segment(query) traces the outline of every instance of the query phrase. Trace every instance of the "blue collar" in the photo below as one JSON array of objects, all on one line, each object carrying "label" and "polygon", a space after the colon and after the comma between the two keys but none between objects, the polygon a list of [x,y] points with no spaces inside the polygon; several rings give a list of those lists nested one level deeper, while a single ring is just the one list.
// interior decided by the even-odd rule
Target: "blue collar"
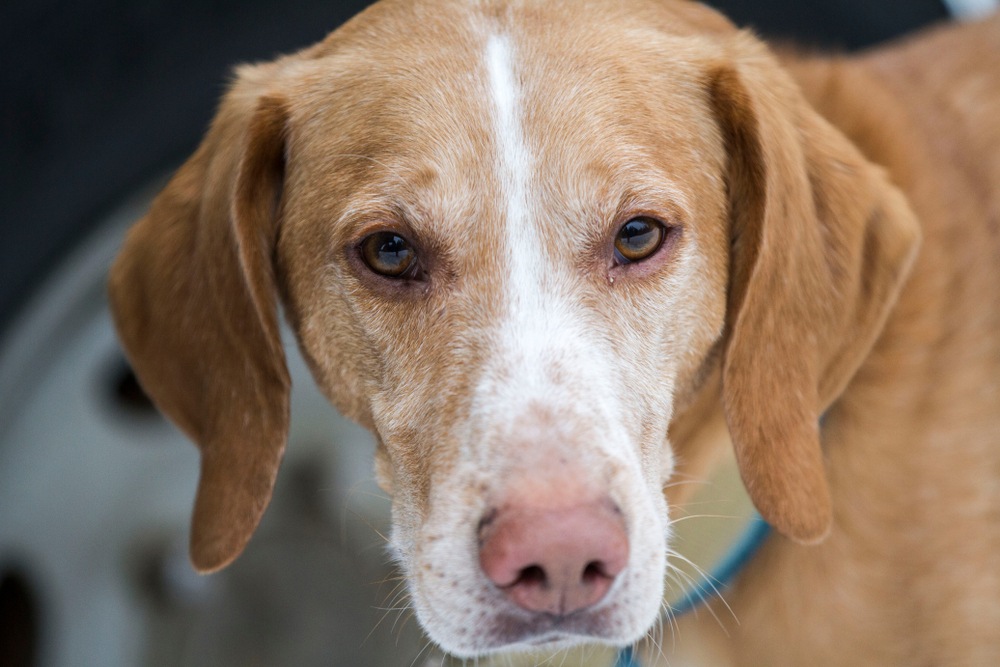
[{"label": "blue collar", "polygon": [[[771,532],[770,526],[758,514],[754,514],[745,530],[729,550],[713,568],[711,573],[699,582],[677,603],[671,606],[671,613],[675,616],[682,615],[715,597],[723,589],[729,586],[745,565],[752,559]],[[632,647],[627,647],[619,651],[614,667],[641,667]]]}]

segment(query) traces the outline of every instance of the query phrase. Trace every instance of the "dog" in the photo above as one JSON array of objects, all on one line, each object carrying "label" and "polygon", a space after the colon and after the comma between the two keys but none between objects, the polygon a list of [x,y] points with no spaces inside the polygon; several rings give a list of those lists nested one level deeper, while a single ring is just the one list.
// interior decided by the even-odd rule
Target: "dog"
[{"label": "dog", "polygon": [[367,9],[317,45],[267,64],[240,67],[202,144],[129,233],[109,277],[114,319],[128,357],[153,401],[201,448],[201,466],[190,543],[193,564],[204,573],[224,567],[243,550],[268,504],[289,426],[289,383],[279,331],[282,309],[318,384],[339,411],[371,430],[377,440],[376,477],[393,501],[392,544],[421,624],[440,647],[458,656],[590,642],[625,646],[643,638],[659,617],[674,518],[690,487],[673,481],[705,478],[727,433],[748,495],[774,532],[710,614],[684,615],[662,649],[670,659],[717,665],[1000,665],[1000,152],[1000,20],[944,28],[861,56],[828,59],[780,55],[701,4],[667,0],[595,1],[386,0]]}]

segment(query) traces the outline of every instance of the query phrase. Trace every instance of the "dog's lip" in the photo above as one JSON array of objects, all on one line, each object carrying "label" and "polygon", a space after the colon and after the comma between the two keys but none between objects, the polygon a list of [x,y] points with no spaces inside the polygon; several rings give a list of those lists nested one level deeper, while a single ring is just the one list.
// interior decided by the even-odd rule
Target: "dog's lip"
[{"label": "dog's lip", "polygon": [[520,647],[529,648],[554,647],[562,644],[571,645],[582,641],[611,640],[613,632],[610,624],[612,612],[607,606],[588,609],[561,616],[544,613],[533,614],[502,611],[497,613],[491,620],[489,629],[483,633],[484,644],[481,648],[488,650],[496,650]]}]

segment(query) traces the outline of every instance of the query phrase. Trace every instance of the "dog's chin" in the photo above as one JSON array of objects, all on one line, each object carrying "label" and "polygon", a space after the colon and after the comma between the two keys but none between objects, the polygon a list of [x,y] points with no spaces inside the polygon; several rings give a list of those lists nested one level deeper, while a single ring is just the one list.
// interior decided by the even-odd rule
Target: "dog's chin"
[{"label": "dog's chin", "polygon": [[587,644],[621,647],[631,645],[645,637],[658,618],[662,590],[657,596],[654,586],[649,586],[641,596],[615,595],[593,607],[563,616],[541,613],[531,613],[515,608],[504,600],[494,599],[484,600],[484,609],[467,617],[464,627],[450,629],[437,626],[420,605],[416,605],[417,615],[431,639],[443,650],[457,658],[473,658],[484,655],[529,652],[555,652]]},{"label": "dog's chin", "polygon": [[520,615],[501,612],[495,615],[488,627],[483,628],[480,636],[470,642],[437,642],[441,648],[457,658],[469,659],[487,655],[548,652],[553,653],[589,644],[596,644],[619,647],[633,644],[645,636],[648,629],[625,635],[609,631],[611,610],[597,610],[590,613],[577,614],[566,617],[554,617],[550,616],[527,618]]}]

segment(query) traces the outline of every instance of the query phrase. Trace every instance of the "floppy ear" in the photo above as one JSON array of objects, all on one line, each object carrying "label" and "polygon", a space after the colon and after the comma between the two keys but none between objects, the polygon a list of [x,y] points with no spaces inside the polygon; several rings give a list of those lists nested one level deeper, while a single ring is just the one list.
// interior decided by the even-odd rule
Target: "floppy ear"
[{"label": "floppy ear", "polygon": [[866,160],[852,144],[808,106],[798,89],[769,52],[753,38],[742,33],[736,40],[733,60],[709,69],[709,92],[726,147],[731,249],[726,348],[723,365],[723,403],[743,482],[760,513],[780,532],[797,541],[810,544],[826,537],[832,523],[832,506],[823,463],[819,417],[841,393],[871,349],[895,301],[919,245],[919,227],[904,197],[889,183],[884,173]]},{"label": "floppy ear", "polygon": [[192,522],[191,558],[198,571],[213,571],[230,563],[244,548],[268,504],[288,434],[290,381],[280,338],[272,257],[278,226],[284,159],[285,106],[280,98],[253,95],[238,83],[225,99],[203,143],[158,196],[146,217],[132,228],[111,271],[108,289],[118,334],[141,383],[158,407],[201,448],[201,472]]}]

